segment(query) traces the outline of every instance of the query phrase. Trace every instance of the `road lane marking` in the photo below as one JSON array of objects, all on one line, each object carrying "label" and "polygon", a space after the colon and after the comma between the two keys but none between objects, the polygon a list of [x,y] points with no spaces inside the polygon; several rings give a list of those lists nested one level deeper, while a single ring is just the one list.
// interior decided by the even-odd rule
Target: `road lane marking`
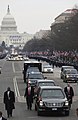
[{"label": "road lane marking", "polygon": [[14,74],[15,72],[14,61],[13,63],[12,61],[12,66]]},{"label": "road lane marking", "polygon": [[12,66],[14,74],[15,73],[22,73],[22,71],[16,71],[14,66],[14,62],[12,62]]},{"label": "road lane marking", "polygon": [[15,92],[15,95],[19,103],[20,102],[25,103],[26,102],[26,98],[25,100],[24,96],[20,96],[20,92],[19,91],[17,82],[16,78],[17,78],[19,77],[14,77],[13,80]]},{"label": "road lane marking", "polygon": [[15,92],[16,97],[20,97],[20,95],[17,83],[16,77],[14,77],[13,80]]}]

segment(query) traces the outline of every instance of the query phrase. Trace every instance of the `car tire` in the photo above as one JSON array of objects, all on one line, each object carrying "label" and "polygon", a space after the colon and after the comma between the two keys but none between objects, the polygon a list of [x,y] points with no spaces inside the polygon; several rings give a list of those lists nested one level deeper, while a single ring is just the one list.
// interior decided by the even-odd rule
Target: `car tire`
[{"label": "car tire", "polygon": [[41,114],[41,112],[39,111],[37,111],[37,115],[40,116]]},{"label": "car tire", "polygon": [[38,107],[37,110],[37,115],[40,116],[41,116],[41,111],[38,110]]},{"label": "car tire", "polygon": [[65,111],[65,116],[69,116],[69,111]]}]

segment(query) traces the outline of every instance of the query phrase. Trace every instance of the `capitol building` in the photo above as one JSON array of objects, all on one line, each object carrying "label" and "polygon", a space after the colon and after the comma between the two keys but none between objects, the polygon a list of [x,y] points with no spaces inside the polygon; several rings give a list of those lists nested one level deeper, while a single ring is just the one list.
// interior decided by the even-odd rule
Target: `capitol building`
[{"label": "capitol building", "polygon": [[13,16],[11,15],[9,5],[8,6],[7,13],[3,18],[3,19],[1,23],[0,30],[0,43],[1,45],[4,40],[6,46],[9,47],[10,47],[10,46],[23,48],[23,47],[26,43],[28,41],[33,38],[33,35],[31,35],[25,32],[24,33],[20,33],[17,31],[17,27],[16,22]]}]

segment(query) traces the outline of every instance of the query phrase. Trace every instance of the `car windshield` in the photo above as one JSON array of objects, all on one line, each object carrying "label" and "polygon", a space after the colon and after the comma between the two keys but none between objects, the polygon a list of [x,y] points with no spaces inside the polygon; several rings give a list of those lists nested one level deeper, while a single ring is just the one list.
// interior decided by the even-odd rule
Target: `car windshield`
[{"label": "car windshield", "polygon": [[33,72],[39,72],[39,69],[36,67],[31,67],[27,69],[27,73],[30,72],[28,73]]},{"label": "car windshield", "polygon": [[39,86],[54,86],[55,85],[54,82],[41,82],[40,81]]},{"label": "car windshield", "polygon": [[27,78],[34,79],[43,79],[43,75],[41,74],[29,74],[29,77]]},{"label": "car windshield", "polygon": [[65,96],[64,95],[62,90],[60,89],[45,89],[43,90],[42,91],[41,97],[43,98],[47,98],[50,99],[48,98],[56,99],[54,98],[59,99],[61,99],[59,98],[64,99]]},{"label": "car windshield", "polygon": [[53,68],[50,66],[44,66],[44,68]]},{"label": "car windshield", "polygon": [[65,67],[64,69],[73,69],[75,67],[71,66],[67,66],[69,67]]},{"label": "car windshield", "polygon": [[77,70],[74,70],[70,69],[72,70],[68,70],[67,69],[66,74],[77,74]]}]

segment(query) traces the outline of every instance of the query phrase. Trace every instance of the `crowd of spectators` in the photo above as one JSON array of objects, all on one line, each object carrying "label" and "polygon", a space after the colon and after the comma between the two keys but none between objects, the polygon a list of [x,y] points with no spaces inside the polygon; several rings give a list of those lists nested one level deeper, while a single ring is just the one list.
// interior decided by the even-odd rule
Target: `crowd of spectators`
[{"label": "crowd of spectators", "polygon": [[78,52],[73,50],[74,51],[53,51],[52,55],[48,57],[53,60],[53,59],[57,61],[59,61],[65,63],[74,64],[78,64]]},{"label": "crowd of spectators", "polygon": [[78,65],[78,54],[77,50],[67,51],[59,51],[55,50],[51,52],[49,50],[44,52],[40,51],[42,52],[38,52],[36,51],[31,53],[31,55],[35,56],[39,56],[46,57],[50,60],[53,61],[63,63],[74,65]]}]

